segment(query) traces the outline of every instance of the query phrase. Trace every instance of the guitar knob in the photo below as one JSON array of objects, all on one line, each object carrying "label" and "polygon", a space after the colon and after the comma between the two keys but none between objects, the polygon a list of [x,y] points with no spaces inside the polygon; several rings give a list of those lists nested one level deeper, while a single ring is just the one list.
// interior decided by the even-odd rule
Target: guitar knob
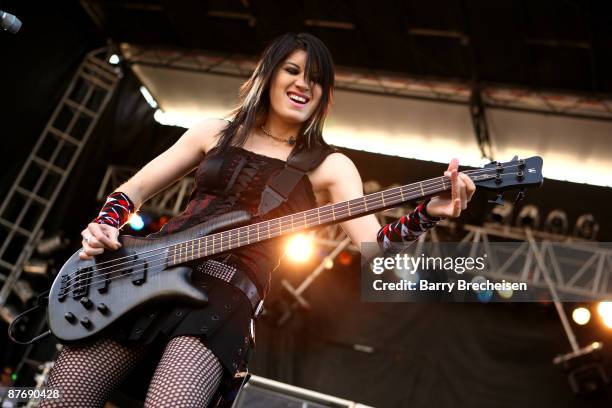
[{"label": "guitar knob", "polygon": [[98,312],[99,311],[101,314],[106,315],[109,311],[107,304],[101,303],[97,305]]},{"label": "guitar knob", "polygon": [[88,329],[91,328],[92,324],[90,320],[86,317],[82,317],[80,320],[81,325],[86,328]]},{"label": "guitar knob", "polygon": [[93,305],[92,301],[87,297],[82,297],[80,300],[80,302],[83,306],[86,309],[90,309]]},{"label": "guitar knob", "polygon": [[73,313],[69,312],[66,312],[64,316],[66,320],[70,323],[75,323],[76,319],[75,315]]}]

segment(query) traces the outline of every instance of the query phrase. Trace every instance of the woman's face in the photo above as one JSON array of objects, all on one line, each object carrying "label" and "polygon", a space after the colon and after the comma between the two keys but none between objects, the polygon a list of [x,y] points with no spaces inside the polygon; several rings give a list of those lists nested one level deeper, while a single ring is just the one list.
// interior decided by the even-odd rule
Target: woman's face
[{"label": "woman's face", "polygon": [[317,107],[321,99],[322,90],[320,85],[314,82],[308,83],[305,80],[305,74],[304,70],[306,63],[307,53],[302,50],[296,50],[288,56],[286,60],[280,65],[272,80],[270,90],[270,98],[271,112],[288,122],[295,124],[300,124],[306,121],[310,117]]}]

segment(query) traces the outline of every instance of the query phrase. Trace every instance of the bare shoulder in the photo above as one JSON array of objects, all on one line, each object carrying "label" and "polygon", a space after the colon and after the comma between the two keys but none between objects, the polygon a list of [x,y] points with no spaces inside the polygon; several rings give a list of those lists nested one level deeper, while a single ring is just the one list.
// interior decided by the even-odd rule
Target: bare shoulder
[{"label": "bare shoulder", "polygon": [[354,181],[361,183],[361,179],[358,171],[352,160],[343,153],[335,152],[326,157],[326,159],[309,175],[314,188],[319,191],[328,190],[338,183],[344,181]]},{"label": "bare shoulder", "polygon": [[227,126],[228,122],[223,119],[213,118],[211,119],[206,119],[198,122],[194,125],[185,133],[184,137],[189,139],[200,146],[205,153],[207,153],[216,145],[221,132]]}]

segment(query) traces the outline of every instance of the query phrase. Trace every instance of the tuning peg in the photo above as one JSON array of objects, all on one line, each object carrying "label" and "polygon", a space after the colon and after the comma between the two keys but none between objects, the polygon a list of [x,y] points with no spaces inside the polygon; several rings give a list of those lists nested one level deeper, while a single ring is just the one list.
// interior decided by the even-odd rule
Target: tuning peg
[{"label": "tuning peg", "polygon": [[503,193],[498,193],[495,200],[488,200],[489,203],[491,203],[499,205],[504,206],[504,204]]},{"label": "tuning peg", "polygon": [[515,204],[524,199],[525,195],[525,189],[523,188],[518,192],[516,197],[513,203],[514,204]]}]

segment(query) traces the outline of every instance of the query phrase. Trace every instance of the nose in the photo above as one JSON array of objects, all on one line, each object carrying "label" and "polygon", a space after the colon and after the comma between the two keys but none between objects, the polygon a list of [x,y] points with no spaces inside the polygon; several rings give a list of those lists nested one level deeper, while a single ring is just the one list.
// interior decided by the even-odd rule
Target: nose
[{"label": "nose", "polygon": [[305,76],[303,72],[301,74],[297,76],[295,84],[300,90],[304,91],[308,91],[309,89],[309,85],[305,78]]}]

